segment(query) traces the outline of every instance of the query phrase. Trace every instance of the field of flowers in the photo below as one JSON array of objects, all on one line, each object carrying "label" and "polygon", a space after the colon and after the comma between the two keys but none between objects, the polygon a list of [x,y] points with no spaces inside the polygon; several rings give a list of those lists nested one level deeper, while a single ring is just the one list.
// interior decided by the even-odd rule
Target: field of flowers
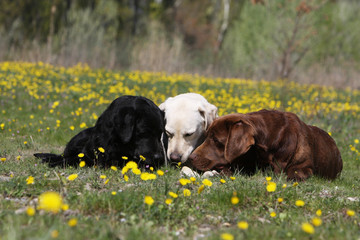
[{"label": "field of flowers", "polygon": [[[302,85],[287,81],[266,82],[241,79],[209,78],[195,75],[140,72],[114,72],[91,68],[80,64],[71,68],[56,67],[42,63],[1,62],[0,70],[0,239],[205,239],[360,239],[360,142],[360,90],[338,89],[313,85]],[[294,112],[309,124],[318,126],[331,134],[339,146],[344,162],[344,169],[340,178],[332,182],[314,177],[305,182],[287,182],[284,177],[260,172],[250,177],[237,174],[229,178],[220,176],[207,179],[186,178],[180,177],[178,169],[166,167],[145,172],[130,161],[123,169],[112,168],[108,169],[89,168],[81,166],[77,168],[50,168],[33,157],[34,152],[46,152],[61,153],[68,140],[78,132],[87,127],[92,126],[111,101],[122,95],[142,95],[159,104],[167,98],[185,92],[195,92],[201,94],[219,108],[219,116],[235,112],[245,113],[267,108]]]}]

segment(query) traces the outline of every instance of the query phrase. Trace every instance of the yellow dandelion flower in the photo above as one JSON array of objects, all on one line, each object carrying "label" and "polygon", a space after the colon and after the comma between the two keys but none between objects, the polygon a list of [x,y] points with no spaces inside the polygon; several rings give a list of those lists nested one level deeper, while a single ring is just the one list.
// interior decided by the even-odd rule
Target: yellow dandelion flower
[{"label": "yellow dandelion flower", "polygon": [[271,212],[270,215],[270,217],[274,218],[274,216],[275,218],[277,214],[275,212]]},{"label": "yellow dandelion flower", "polygon": [[112,191],[111,193],[112,195],[116,195],[118,193],[116,191]]},{"label": "yellow dandelion flower", "polygon": [[268,184],[266,188],[268,192],[274,192],[276,189],[276,183],[274,182],[268,182]]},{"label": "yellow dandelion flower", "polygon": [[220,179],[220,183],[224,184],[225,183],[227,182],[223,179]]},{"label": "yellow dandelion flower", "polygon": [[152,167],[148,168],[151,170],[149,171],[154,171],[154,168]]},{"label": "yellow dandelion flower", "polygon": [[59,193],[49,191],[51,192],[46,192],[42,193],[39,197],[39,209],[55,213],[59,212],[62,206],[62,198]]},{"label": "yellow dandelion flower", "polygon": [[300,183],[296,182],[294,184],[293,182],[293,187],[299,186],[297,185]]},{"label": "yellow dandelion flower", "polygon": [[307,233],[309,234],[313,234],[315,231],[314,227],[309,223],[303,223],[302,226],[302,230]]},{"label": "yellow dandelion flower", "polygon": [[32,216],[35,215],[35,208],[33,207],[27,207],[26,212],[28,216]]},{"label": "yellow dandelion flower", "polygon": [[141,161],[145,161],[147,159],[142,155],[139,156]]},{"label": "yellow dandelion flower", "polygon": [[104,148],[100,147],[97,149],[102,153],[104,153],[105,152]]},{"label": "yellow dandelion flower", "polygon": [[164,174],[165,173],[161,170],[157,170],[157,174],[160,176],[163,176]]},{"label": "yellow dandelion flower", "polygon": [[111,166],[111,168],[113,171],[117,171],[117,167],[115,166]]},{"label": "yellow dandelion flower", "polygon": [[84,162],[86,161],[81,161],[79,164],[79,165],[81,168],[84,167],[86,163]]},{"label": "yellow dandelion flower", "polygon": [[282,187],[282,188],[286,188],[287,186],[287,184],[283,184]]},{"label": "yellow dandelion flower", "polygon": [[26,141],[23,142],[25,146],[26,145],[29,143]]},{"label": "yellow dandelion flower", "polygon": [[235,180],[236,178],[232,176],[233,177],[230,177],[231,180]]},{"label": "yellow dandelion flower", "polygon": [[123,175],[128,172],[129,168],[125,166],[125,167],[122,168],[122,173]]},{"label": "yellow dandelion flower", "polygon": [[157,176],[155,174],[151,173],[144,172],[146,173],[141,173],[140,178],[145,181],[149,180],[153,180],[157,178]]},{"label": "yellow dandelion flower", "polygon": [[3,157],[1,158],[0,159],[3,163],[4,162],[7,160],[5,159],[7,158]]},{"label": "yellow dandelion flower", "polygon": [[279,198],[276,200],[280,203],[282,203],[283,202],[283,198]]},{"label": "yellow dandelion flower", "polygon": [[150,206],[153,205],[154,201],[152,197],[150,196],[145,196],[144,201],[144,203]]},{"label": "yellow dandelion flower", "polygon": [[130,162],[126,162],[128,163],[124,166],[128,168],[130,169],[137,168],[138,168],[138,167],[137,163],[133,161],[128,161]]},{"label": "yellow dandelion flower", "polygon": [[78,174],[72,174],[70,175],[66,178],[70,181],[74,181],[78,176]]},{"label": "yellow dandelion flower", "polygon": [[63,211],[67,211],[69,209],[69,205],[67,204],[62,204],[61,208]]},{"label": "yellow dandelion flower", "polygon": [[316,227],[320,226],[322,224],[322,220],[320,218],[316,217],[315,216],[312,220],[312,224]]},{"label": "yellow dandelion flower", "polygon": [[53,110],[54,109],[59,105],[59,101],[55,101],[52,106]]},{"label": "yellow dandelion flower", "polygon": [[190,177],[190,180],[193,184],[196,180],[196,178],[194,177]]},{"label": "yellow dandelion flower", "polygon": [[102,179],[106,179],[108,177],[105,175],[100,175],[101,180]]},{"label": "yellow dandelion flower", "polygon": [[190,196],[191,195],[191,191],[189,189],[185,189],[183,190],[183,194],[186,198],[186,196]]},{"label": "yellow dandelion flower", "polygon": [[59,231],[57,230],[53,230],[51,233],[51,237],[53,238],[57,238],[59,235]]},{"label": "yellow dandelion flower", "polygon": [[17,156],[16,159],[19,161],[21,158],[21,156]]},{"label": "yellow dandelion flower", "polygon": [[232,196],[231,201],[232,204],[235,205],[239,203],[239,198],[236,196]]},{"label": "yellow dandelion flower", "polygon": [[71,126],[69,127],[71,131],[74,131],[75,129],[75,127],[73,126]]},{"label": "yellow dandelion flower", "polygon": [[206,186],[210,186],[208,187],[212,186],[212,182],[210,180],[206,179],[205,179],[201,182]]},{"label": "yellow dandelion flower", "polygon": [[104,183],[105,185],[108,184],[108,183],[110,179],[107,179]]},{"label": "yellow dandelion flower", "polygon": [[319,209],[316,211],[316,215],[320,217],[322,215],[322,211],[323,210]]},{"label": "yellow dandelion flower", "polygon": [[245,221],[241,221],[237,223],[238,228],[242,229],[243,230],[247,230],[248,228],[248,223]]},{"label": "yellow dandelion flower", "polygon": [[188,184],[192,182],[188,179],[180,178],[182,179],[179,179],[180,184],[183,186],[184,186]]},{"label": "yellow dandelion flower", "polygon": [[78,156],[80,158],[84,157],[84,153],[79,153]]},{"label": "yellow dandelion flower", "polygon": [[266,181],[268,182],[271,181],[272,177],[266,177]]},{"label": "yellow dandelion flower", "polygon": [[175,198],[179,197],[177,196],[179,195],[173,192],[169,192],[168,194],[172,197]]},{"label": "yellow dandelion flower", "polygon": [[140,175],[141,174],[141,170],[138,168],[133,168],[132,171],[135,175]]},{"label": "yellow dandelion flower", "polygon": [[78,221],[77,220],[76,218],[71,218],[68,222],[68,226],[73,227],[75,227],[76,226]]},{"label": "yellow dandelion flower", "polygon": [[82,122],[80,125],[80,128],[87,128],[87,127],[86,123]]},{"label": "yellow dandelion flower", "polygon": [[168,206],[169,205],[173,202],[173,200],[169,198],[165,200],[165,202]]},{"label": "yellow dandelion flower", "polygon": [[234,240],[234,236],[232,234],[228,233],[222,233],[224,234],[220,234],[222,235],[220,236],[222,240]]},{"label": "yellow dandelion flower", "polygon": [[124,160],[128,160],[128,157],[124,156],[122,156],[123,161]]},{"label": "yellow dandelion flower", "polygon": [[360,143],[359,142],[359,139],[355,139],[354,142],[356,144]]},{"label": "yellow dandelion flower", "polygon": [[355,211],[351,210],[347,210],[346,213],[347,215],[351,217],[355,215]]},{"label": "yellow dandelion flower", "polygon": [[204,190],[205,186],[206,185],[201,185],[198,189],[198,194],[199,194]]},{"label": "yellow dandelion flower", "polygon": [[26,181],[27,185],[34,184],[34,177],[30,176],[26,179]]},{"label": "yellow dandelion flower", "polygon": [[301,200],[297,200],[295,203],[295,205],[301,207],[305,205],[305,202]]},{"label": "yellow dandelion flower", "polygon": [[126,182],[130,179],[129,178],[127,175],[124,175],[124,179]]}]

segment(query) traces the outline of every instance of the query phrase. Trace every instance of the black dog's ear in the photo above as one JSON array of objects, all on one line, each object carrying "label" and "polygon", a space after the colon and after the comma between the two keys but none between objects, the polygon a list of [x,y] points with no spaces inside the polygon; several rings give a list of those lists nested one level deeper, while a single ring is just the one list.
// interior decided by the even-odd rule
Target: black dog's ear
[{"label": "black dog's ear", "polygon": [[114,119],[114,123],[115,127],[116,135],[118,135],[122,143],[125,144],[129,143],[133,135],[135,124],[136,119],[135,118],[135,111],[132,109],[126,109],[125,111],[121,111],[121,113],[117,114]]}]

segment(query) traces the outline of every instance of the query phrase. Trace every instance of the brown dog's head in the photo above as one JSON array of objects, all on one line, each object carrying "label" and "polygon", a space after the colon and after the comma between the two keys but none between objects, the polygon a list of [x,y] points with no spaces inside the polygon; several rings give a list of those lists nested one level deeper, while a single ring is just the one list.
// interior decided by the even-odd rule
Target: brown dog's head
[{"label": "brown dog's head", "polygon": [[226,173],[230,173],[230,167],[233,162],[244,154],[248,152],[251,147],[255,144],[255,128],[249,120],[249,116],[242,114],[231,114],[219,118],[212,123],[207,132],[205,141],[190,155],[187,163],[191,167],[197,170],[202,171],[215,170]]}]

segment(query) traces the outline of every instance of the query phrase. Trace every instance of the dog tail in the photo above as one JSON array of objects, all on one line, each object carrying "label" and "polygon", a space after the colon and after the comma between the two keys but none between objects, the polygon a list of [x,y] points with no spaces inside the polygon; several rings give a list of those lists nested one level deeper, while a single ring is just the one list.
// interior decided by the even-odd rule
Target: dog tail
[{"label": "dog tail", "polygon": [[59,166],[64,164],[64,157],[61,155],[49,153],[35,153],[34,156],[42,160],[43,163],[49,163],[47,164],[51,167]]}]

